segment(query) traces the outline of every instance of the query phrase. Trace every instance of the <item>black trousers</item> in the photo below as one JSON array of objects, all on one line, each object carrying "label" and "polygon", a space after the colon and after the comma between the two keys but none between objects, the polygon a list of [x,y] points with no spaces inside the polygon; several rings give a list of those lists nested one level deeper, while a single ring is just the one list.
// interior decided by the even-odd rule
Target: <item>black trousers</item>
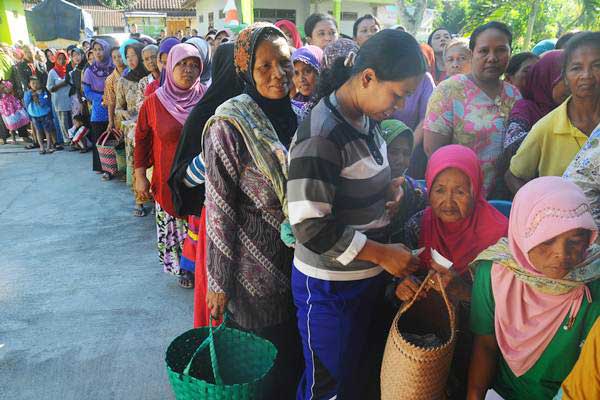
[{"label": "black trousers", "polygon": [[96,142],[102,133],[106,131],[108,124],[107,120],[102,122],[91,122],[91,127],[90,131],[88,135],[89,140],[92,142],[92,155],[93,171],[102,171],[102,169],[98,151],[96,146]]}]

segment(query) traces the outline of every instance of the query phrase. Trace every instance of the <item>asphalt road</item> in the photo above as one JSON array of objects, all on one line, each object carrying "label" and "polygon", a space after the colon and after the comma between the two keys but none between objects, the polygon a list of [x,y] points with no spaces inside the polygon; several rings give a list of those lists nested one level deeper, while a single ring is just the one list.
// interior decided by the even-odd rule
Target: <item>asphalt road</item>
[{"label": "asphalt road", "polygon": [[155,249],[155,230],[153,214],[141,219],[132,216],[133,197],[128,187],[121,181],[102,182],[91,170],[91,154],[60,152],[44,156],[12,145],[0,146],[0,400],[47,400],[172,399],[164,362],[164,352],[172,339],[192,326],[193,293],[178,287],[174,278],[163,273]]}]

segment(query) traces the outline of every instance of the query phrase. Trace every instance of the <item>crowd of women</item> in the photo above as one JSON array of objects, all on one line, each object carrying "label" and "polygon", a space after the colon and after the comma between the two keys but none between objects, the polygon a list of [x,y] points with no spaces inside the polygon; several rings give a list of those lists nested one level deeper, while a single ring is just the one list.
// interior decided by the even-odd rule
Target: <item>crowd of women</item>
[{"label": "crowd of women", "polygon": [[[600,32],[569,33],[557,41],[547,40],[526,53],[512,54],[513,36],[505,23],[491,22],[476,28],[468,38],[458,38],[445,28],[436,29],[422,45],[401,27],[384,28],[373,15],[362,16],[354,24],[353,37],[341,37],[333,17],[314,13],[304,22],[304,40],[292,22],[256,23],[234,34],[228,30],[188,39],[164,38],[157,46],[132,39],[112,49],[104,40],[94,40],[88,54],[74,47],[62,55],[78,73],[70,81],[91,109],[89,134],[94,171],[102,173],[94,141],[110,130],[123,139],[135,216],[146,216],[145,204],[154,201],[160,263],[185,288],[194,288],[194,327],[204,326],[227,313],[228,324],[271,340],[277,347],[273,399],[378,399],[378,379],[384,341],[398,303],[413,300],[422,283],[427,285],[420,298],[445,290],[458,309],[459,337],[447,387],[448,399],[484,399],[490,388],[506,399],[600,399],[598,351],[600,344],[600,249],[597,245],[600,201]],[[33,72],[44,65],[33,61],[15,69]]]}]

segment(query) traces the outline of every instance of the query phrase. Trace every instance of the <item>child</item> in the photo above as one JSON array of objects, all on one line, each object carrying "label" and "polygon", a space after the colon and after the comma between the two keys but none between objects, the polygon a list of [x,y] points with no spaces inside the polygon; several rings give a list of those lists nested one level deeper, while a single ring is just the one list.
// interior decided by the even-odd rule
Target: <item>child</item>
[{"label": "child", "polygon": [[26,111],[20,101],[15,97],[12,83],[9,81],[0,81],[0,113],[6,127],[11,133],[14,142],[16,145],[16,140],[15,131],[18,131],[20,137],[24,138],[28,136],[27,127],[30,121]]},{"label": "child", "polygon": [[76,146],[80,149],[80,153],[86,153],[91,143],[87,137],[89,129],[86,125],[87,124],[85,116],[82,114],[78,114],[73,117],[73,121],[74,125],[69,130],[69,135],[72,139],[72,143],[74,147]]},{"label": "child", "polygon": [[[24,95],[24,101],[29,115],[35,128],[36,133],[40,148],[39,154],[53,153],[55,151],[54,144],[54,125],[52,115],[52,107],[50,95],[46,89],[42,87],[42,84],[36,76],[31,76],[28,83],[29,88]],[[46,147],[44,147],[44,135],[46,139]]]}]

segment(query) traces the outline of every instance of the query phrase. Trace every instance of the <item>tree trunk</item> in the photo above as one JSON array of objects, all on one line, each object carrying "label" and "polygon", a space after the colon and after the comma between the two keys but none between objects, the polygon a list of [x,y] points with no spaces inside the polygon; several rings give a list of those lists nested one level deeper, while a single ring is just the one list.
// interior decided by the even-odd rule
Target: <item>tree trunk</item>
[{"label": "tree trunk", "polygon": [[532,11],[530,15],[529,15],[526,34],[523,46],[523,51],[529,51],[530,49],[534,26],[538,16],[542,0],[534,0]]},{"label": "tree trunk", "polygon": [[411,14],[408,10],[404,0],[398,0],[396,3],[397,7],[398,17],[398,23],[404,25],[407,31],[412,34],[416,35],[420,27],[425,11],[427,7],[427,0],[416,0],[413,6],[415,11]]}]

